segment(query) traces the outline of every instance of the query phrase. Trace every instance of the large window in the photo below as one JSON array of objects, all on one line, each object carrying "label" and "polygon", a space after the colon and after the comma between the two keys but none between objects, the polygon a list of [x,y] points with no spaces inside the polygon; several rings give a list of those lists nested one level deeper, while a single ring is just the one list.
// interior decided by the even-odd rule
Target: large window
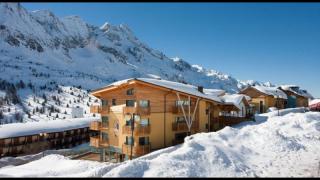
[{"label": "large window", "polygon": [[190,105],[190,101],[186,100],[177,100],[176,102],[176,106],[180,106],[181,105],[186,106]]},{"label": "large window", "polygon": [[139,145],[148,145],[149,143],[149,137],[139,137]]},{"label": "large window", "polygon": [[134,139],[131,135],[130,137],[126,136],[126,140],[125,144],[129,145],[133,144],[132,145],[134,144]]},{"label": "large window", "polygon": [[102,106],[107,106],[108,105],[108,101],[103,99],[102,100]]},{"label": "large window", "polygon": [[129,107],[135,107],[135,100],[126,100],[126,106]]},{"label": "large window", "polygon": [[150,105],[149,100],[140,100],[139,102],[139,106],[143,108],[149,107],[149,103]]},{"label": "large window", "polygon": [[108,116],[102,116],[102,127],[108,127],[109,123],[109,121]]},{"label": "large window", "polygon": [[134,89],[132,88],[127,90],[127,95],[133,95],[134,93]]}]

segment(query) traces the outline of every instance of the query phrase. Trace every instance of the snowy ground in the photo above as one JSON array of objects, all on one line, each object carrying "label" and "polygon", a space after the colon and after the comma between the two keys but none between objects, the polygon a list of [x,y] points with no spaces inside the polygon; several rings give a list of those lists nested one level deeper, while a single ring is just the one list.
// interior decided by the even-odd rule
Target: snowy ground
[{"label": "snowy ground", "polygon": [[111,176],[120,177],[219,177],[272,177],[276,176],[287,177],[320,177],[320,142],[320,112],[314,112],[298,113],[302,110],[289,110],[281,111],[281,116],[277,116],[277,112],[272,112],[257,116],[257,122],[249,122],[243,123],[234,127],[227,127],[218,132],[206,133],[200,133],[187,137],[184,144],[163,149],[131,161],[115,164],[78,160],[71,160],[60,155],[49,155],[35,161],[19,166],[8,166],[0,169],[0,176],[22,176],[26,177],[59,176],[83,177],[100,176],[107,177]]}]

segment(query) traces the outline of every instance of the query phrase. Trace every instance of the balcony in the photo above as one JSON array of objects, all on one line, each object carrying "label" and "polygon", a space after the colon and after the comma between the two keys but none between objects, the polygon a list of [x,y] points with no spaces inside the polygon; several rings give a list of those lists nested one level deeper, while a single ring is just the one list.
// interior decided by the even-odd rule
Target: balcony
[{"label": "balcony", "polygon": [[150,115],[150,107],[123,107],[123,114],[133,114],[133,113],[141,115]]},{"label": "balcony", "polygon": [[[134,146],[132,148],[132,156],[139,157],[137,156],[141,156],[147,154],[151,152],[151,147],[150,142],[149,144],[143,145],[138,144],[134,144]],[[131,145],[125,144],[123,144],[122,147],[122,153],[130,156],[131,152]]]},{"label": "balcony", "polygon": [[[136,136],[148,134],[150,134],[150,125],[144,126],[143,126],[139,124],[135,124],[134,130],[133,134]],[[129,134],[133,133],[131,131],[131,126],[124,125],[122,129],[124,135],[125,134]]]},{"label": "balcony", "polygon": [[107,115],[110,111],[110,106],[103,106],[95,105],[91,105],[90,108],[90,113],[97,113],[103,115]]},{"label": "balcony", "polygon": [[[181,108],[181,106],[177,106],[175,105],[173,106],[172,107],[172,113],[175,114],[182,114],[183,112]],[[186,114],[188,114],[189,110],[189,106],[184,105],[183,107]],[[193,112],[195,108],[195,106],[191,105],[190,108],[191,113],[193,113]]]},{"label": "balcony", "polygon": [[99,121],[94,121],[90,123],[90,130],[99,131],[101,127],[101,124],[103,124]]},{"label": "balcony", "polygon": [[92,136],[94,137],[90,137],[90,146],[96,147],[97,148],[101,147],[105,147],[109,146],[109,142],[108,140],[106,141],[107,140],[102,141],[100,138],[100,136]]},{"label": "balcony", "polygon": [[[185,122],[181,123],[174,122],[173,124],[172,122],[172,130],[175,131],[189,131],[187,124]],[[195,123],[197,122],[193,122],[191,126],[191,130],[195,130],[198,129],[198,124]]]}]

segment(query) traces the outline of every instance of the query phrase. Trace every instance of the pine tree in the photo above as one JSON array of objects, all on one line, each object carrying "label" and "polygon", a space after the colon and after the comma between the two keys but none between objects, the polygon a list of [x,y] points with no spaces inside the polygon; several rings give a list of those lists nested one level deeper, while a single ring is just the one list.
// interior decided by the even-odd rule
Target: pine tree
[{"label": "pine tree", "polygon": [[68,103],[66,107],[69,108],[69,104]]},{"label": "pine tree", "polygon": [[64,113],[65,114],[67,114],[66,109]]},{"label": "pine tree", "polygon": [[56,114],[56,118],[59,118],[58,113]]},{"label": "pine tree", "polygon": [[3,113],[4,112],[0,111],[0,119],[3,119],[4,117]]},{"label": "pine tree", "polygon": [[43,98],[45,103],[47,102],[47,98],[45,94],[43,94]]}]

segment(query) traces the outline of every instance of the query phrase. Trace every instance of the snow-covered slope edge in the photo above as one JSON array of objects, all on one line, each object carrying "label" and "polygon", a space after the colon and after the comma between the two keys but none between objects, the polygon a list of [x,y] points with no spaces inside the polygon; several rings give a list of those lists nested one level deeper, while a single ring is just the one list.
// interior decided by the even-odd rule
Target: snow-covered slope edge
[{"label": "snow-covered slope edge", "polygon": [[13,167],[9,167],[0,169],[0,176],[65,176],[83,176],[87,177],[91,176],[118,177],[207,177],[241,177],[245,176],[258,177],[290,176],[297,177],[319,177],[318,170],[320,159],[320,146],[319,142],[320,138],[320,112],[307,112],[305,113],[289,113],[283,116],[275,116],[272,114],[264,114],[263,117],[270,117],[266,120],[262,118],[256,122],[244,123],[234,127],[227,127],[218,132],[206,133],[199,133],[186,138],[184,144],[175,146],[160,150],[134,160],[116,164],[102,163],[78,160],[71,160],[62,156],[56,155],[50,155],[38,160],[24,165]]}]

